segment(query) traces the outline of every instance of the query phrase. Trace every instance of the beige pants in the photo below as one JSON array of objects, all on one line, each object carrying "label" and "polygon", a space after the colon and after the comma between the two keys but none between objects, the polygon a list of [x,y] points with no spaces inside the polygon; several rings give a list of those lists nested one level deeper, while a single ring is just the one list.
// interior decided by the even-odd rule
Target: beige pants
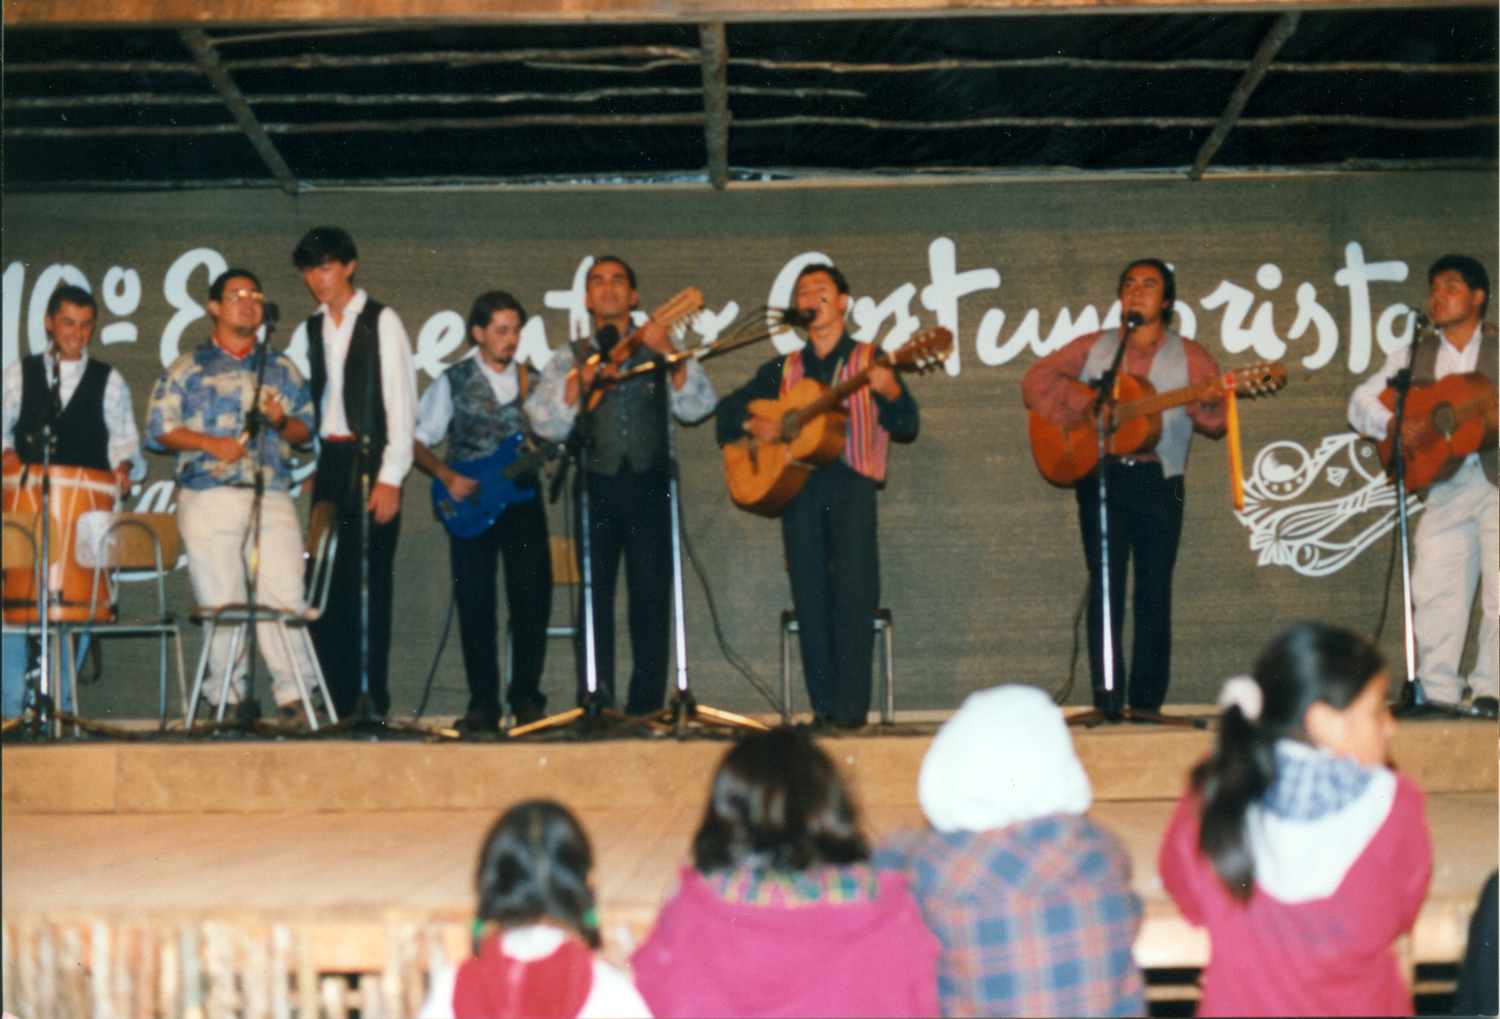
[{"label": "beige pants", "polygon": [[[253,537],[251,533],[252,489],[220,487],[198,491],[178,488],[178,527],[187,552],[189,572],[197,604],[207,607],[245,602]],[[302,533],[293,501],[282,491],[266,491],[263,498],[260,529],[257,603],[270,609],[305,611]],[[279,706],[301,700],[285,641],[274,622],[257,623],[258,646],[271,676],[274,697]],[[225,665],[234,628],[225,626],[215,633],[204,693],[213,703],[218,701],[225,671],[231,673],[229,701],[236,704],[243,696],[248,662],[248,641],[241,641],[237,659],[227,671]],[[291,650],[303,678],[313,688],[313,649],[304,627],[291,630]]]},{"label": "beige pants", "polygon": [[1452,705],[1461,702],[1465,684],[1459,671],[1477,587],[1480,592],[1481,617],[1478,632],[1478,654],[1467,681],[1473,697],[1500,695],[1500,649],[1497,645],[1497,626],[1500,622],[1500,607],[1497,603],[1497,570],[1497,532],[1500,528],[1496,486],[1488,481],[1476,459],[1468,462],[1453,477],[1432,487],[1415,529],[1412,585],[1419,672],[1427,698]]}]

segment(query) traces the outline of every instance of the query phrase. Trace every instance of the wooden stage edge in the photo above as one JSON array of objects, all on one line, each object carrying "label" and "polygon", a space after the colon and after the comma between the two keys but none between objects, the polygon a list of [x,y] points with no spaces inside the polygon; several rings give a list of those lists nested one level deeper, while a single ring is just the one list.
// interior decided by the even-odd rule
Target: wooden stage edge
[{"label": "wooden stage edge", "polygon": [[[474,855],[499,810],[523,798],[554,797],[576,810],[595,843],[596,883],[607,957],[622,964],[647,932],[686,859],[714,768],[728,741],[668,737],[476,744],[352,739],[83,741],[0,746],[3,787],[3,1006],[15,1015],[135,1015],[398,1016],[415,1014],[436,964],[466,954]],[[1211,732],[1151,725],[1118,725],[1074,730],[1075,743],[1095,789],[1094,817],[1126,845],[1146,915],[1134,949],[1155,1001],[1195,998],[1194,974],[1207,959],[1207,937],[1181,920],[1155,873],[1155,850],[1190,768],[1210,746]],[[1392,756],[1426,791],[1436,857],[1432,886],[1413,932],[1396,946],[1413,980],[1418,964],[1452,964],[1462,955],[1476,892],[1497,863],[1497,726],[1463,719],[1402,724]],[[872,838],[922,823],[915,778],[937,720],[905,717],[893,728],[830,737],[820,742],[851,778]],[[1442,980],[1417,989],[1442,992]]]},{"label": "wooden stage edge", "polygon": [[[409,739],[296,738],[292,739],[186,739],[180,736],[154,741],[61,740],[50,744],[7,744],[0,748],[0,798],[5,813],[190,813],[296,811],[468,810],[499,807],[529,797],[555,797],[577,808],[659,805],[703,799],[711,772],[726,748],[725,738],[677,738],[667,735],[606,739],[480,743]],[[1154,725],[1126,724],[1073,729],[1075,745],[1100,801],[1176,799],[1192,766],[1212,747],[1210,731]],[[1430,794],[1497,790],[1497,726],[1473,720],[1430,720],[1400,725],[1392,750],[1394,761]],[[899,723],[823,740],[852,781],[863,804],[915,806],[917,772],[935,726],[931,721]],[[1209,716],[1212,708],[1179,707],[1184,715]]]}]

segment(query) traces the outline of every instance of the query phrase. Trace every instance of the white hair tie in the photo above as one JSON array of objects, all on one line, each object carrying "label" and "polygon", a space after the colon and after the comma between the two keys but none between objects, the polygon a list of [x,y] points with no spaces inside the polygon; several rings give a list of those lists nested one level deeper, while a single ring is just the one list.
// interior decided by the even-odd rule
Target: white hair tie
[{"label": "white hair tie", "polygon": [[1259,721],[1263,708],[1263,690],[1251,676],[1241,675],[1229,679],[1224,682],[1218,697],[1217,703],[1221,708],[1237,707],[1248,721],[1254,722]]}]

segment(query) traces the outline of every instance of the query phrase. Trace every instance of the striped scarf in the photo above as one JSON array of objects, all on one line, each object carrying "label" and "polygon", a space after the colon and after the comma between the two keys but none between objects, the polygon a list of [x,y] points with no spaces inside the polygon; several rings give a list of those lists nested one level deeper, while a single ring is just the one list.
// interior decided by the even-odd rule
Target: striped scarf
[{"label": "striped scarf", "polygon": [[[878,422],[879,409],[870,388],[866,386],[847,397],[843,408],[848,415],[847,438],[841,458],[853,469],[879,483],[884,483],[890,436]],[[877,352],[872,344],[856,343],[854,352],[835,372],[836,383],[841,383],[869,367],[876,360]],[[804,377],[803,354],[799,350],[788,356],[784,365],[780,392],[783,397]]]}]

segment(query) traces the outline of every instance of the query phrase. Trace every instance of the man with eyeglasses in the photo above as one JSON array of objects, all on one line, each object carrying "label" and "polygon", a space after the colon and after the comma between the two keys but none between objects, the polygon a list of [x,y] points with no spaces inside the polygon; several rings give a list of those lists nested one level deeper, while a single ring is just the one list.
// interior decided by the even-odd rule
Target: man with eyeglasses
[{"label": "man with eyeglasses", "polygon": [[[290,488],[292,448],[311,441],[313,410],[309,387],[289,358],[256,341],[266,310],[259,280],[246,269],[229,269],[211,283],[207,308],[216,325],[206,344],[178,357],[161,376],[148,406],[147,439],[151,449],[174,453],[179,525],[196,602],[208,606],[246,602],[248,595],[248,563],[258,538],[257,603],[276,610],[304,611],[302,534]],[[279,723],[301,731],[310,725],[294,677],[293,664],[272,623],[258,623],[258,644],[271,676]],[[232,630],[216,632],[206,693],[210,703],[217,703],[225,682],[229,683],[227,701],[236,705],[245,697],[246,649],[233,664],[226,662]],[[303,677],[312,676],[312,648],[303,630],[295,629],[292,652]],[[254,530],[255,479],[258,468],[264,483],[258,537]],[[261,393],[258,422],[252,412],[257,383]],[[248,712],[253,718],[260,709],[252,702]]]},{"label": "man with eyeglasses", "polygon": [[[3,467],[6,474],[17,472],[25,465],[40,465],[44,459],[44,426],[50,416],[53,421],[51,463],[115,473],[123,493],[147,474],[129,388],[119,371],[87,354],[96,323],[96,300],[87,290],[73,284],[56,288],[48,300],[44,324],[49,341],[48,350],[16,360],[5,368],[3,379]],[[7,717],[19,716],[24,706],[24,679],[29,655],[25,637],[7,636],[4,643],[3,714]]]}]

